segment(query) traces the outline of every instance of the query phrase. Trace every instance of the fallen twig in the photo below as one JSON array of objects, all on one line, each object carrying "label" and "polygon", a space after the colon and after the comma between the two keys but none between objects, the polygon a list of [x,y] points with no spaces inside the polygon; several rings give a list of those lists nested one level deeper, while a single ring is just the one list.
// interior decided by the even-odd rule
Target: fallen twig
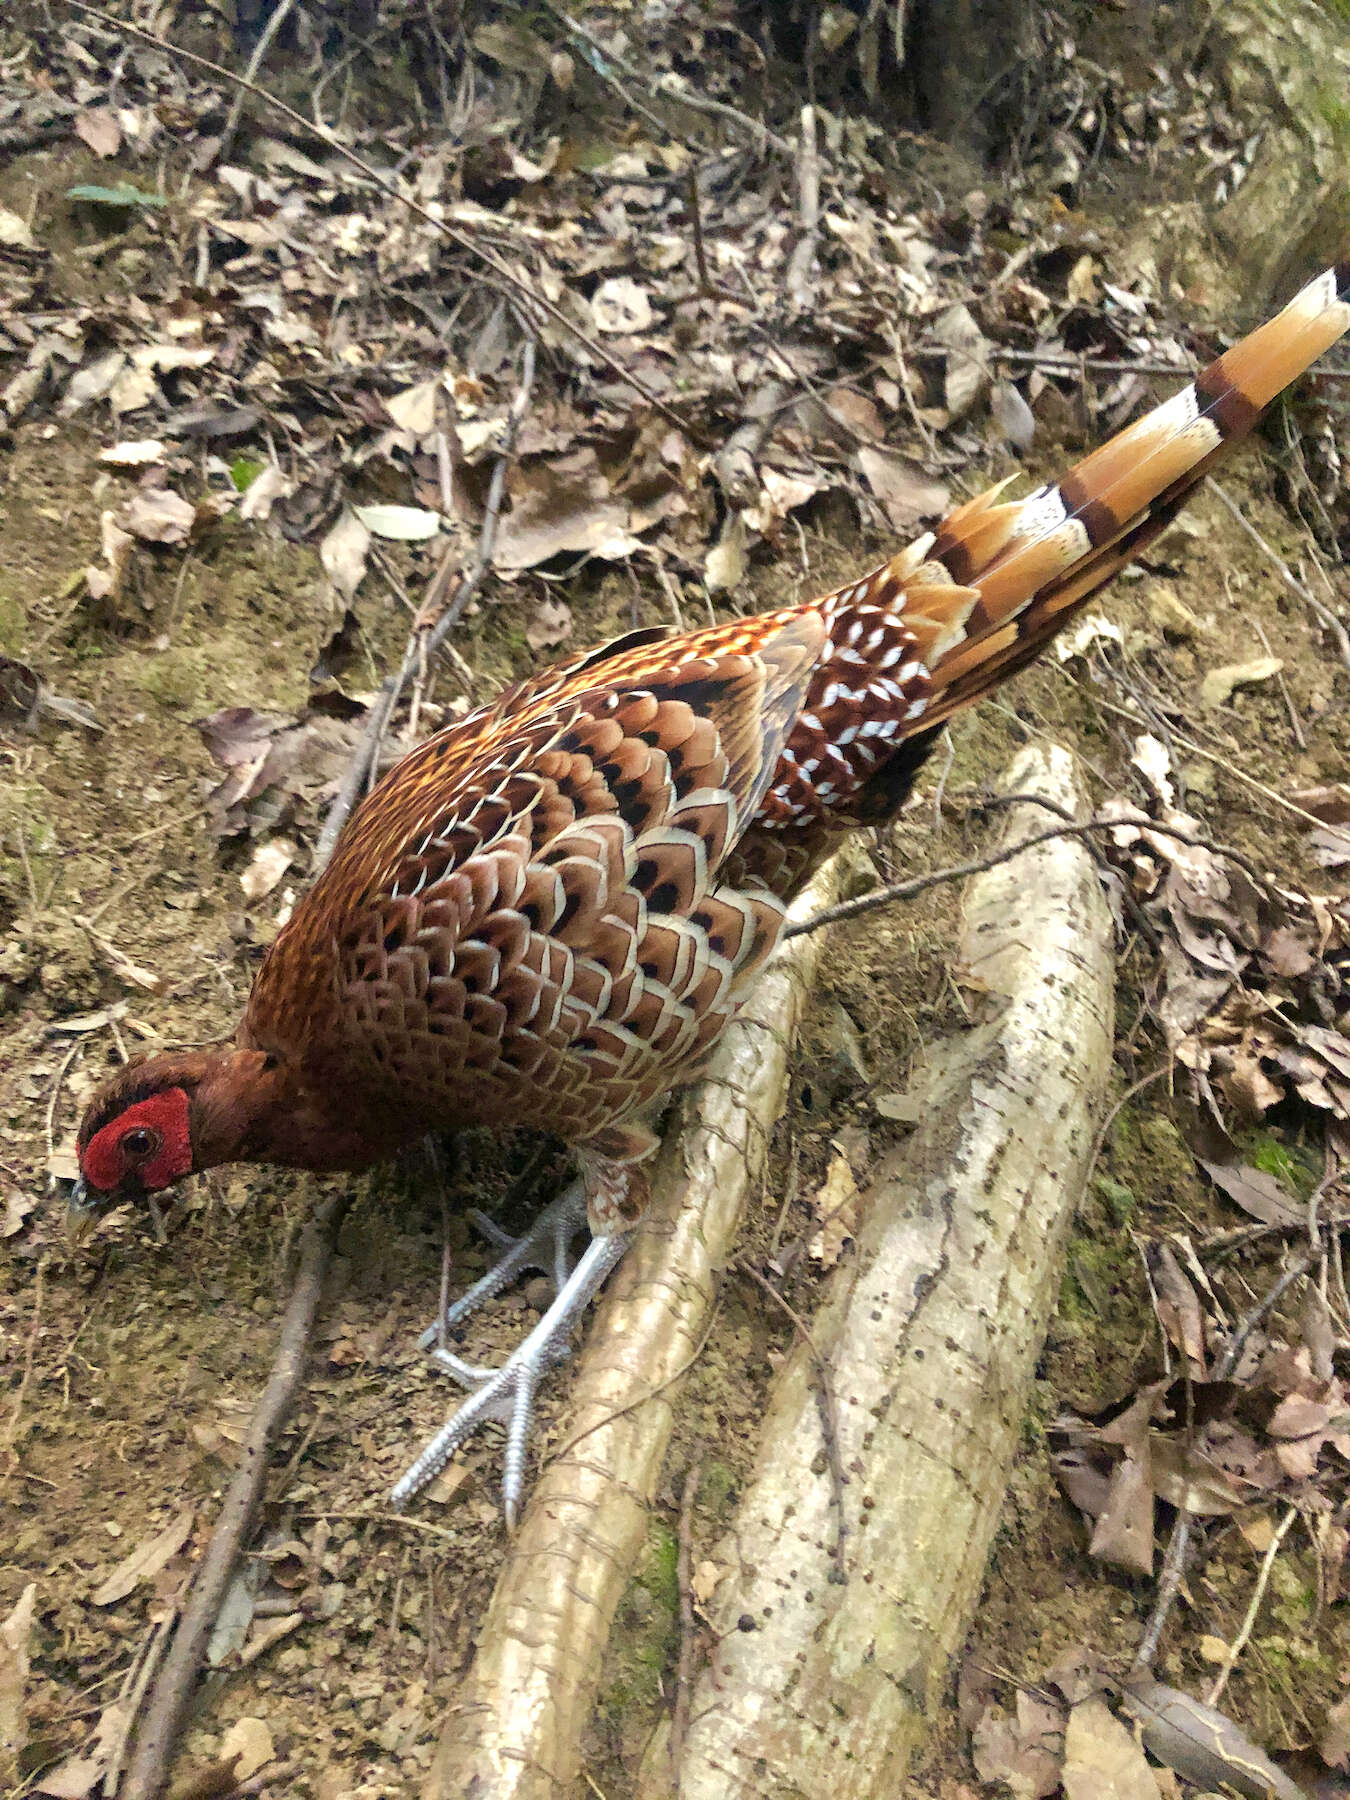
[{"label": "fallen twig", "polygon": [[800,224],[800,236],[790,258],[785,278],[785,288],[790,304],[798,311],[807,311],[812,301],[811,266],[815,253],[819,216],[820,169],[814,105],[805,105],[801,111],[801,129],[797,159],[798,205]]},{"label": "fallen twig", "polygon": [[696,1455],[686,1474],[681,1498],[677,1545],[677,1576],[680,1622],[680,1640],[670,1741],[670,1759],[673,1781],[677,1783],[682,1747],[688,1729],[697,1630],[693,1602],[692,1539],[693,1511],[703,1464],[701,1455]]},{"label": "fallen twig", "polygon": [[1246,516],[1243,511],[1213,476],[1207,476],[1205,485],[1216,495],[1249,537],[1262,552],[1285,584],[1315,615],[1336,640],[1342,662],[1350,669],[1350,635],[1338,617],[1295,576],[1284,560]]},{"label": "fallen twig", "polygon": [[[1286,812],[1315,827],[1323,827],[1324,821],[1243,770],[1228,757],[1218,755],[1171,726],[1168,733],[1172,742],[1204,760]],[[1153,722],[1143,715],[1109,701],[1097,692],[1090,692],[1089,697],[1092,704],[1123,719],[1136,728],[1152,729]],[[1081,691],[1081,685],[1072,673],[1061,664],[1051,661],[1040,665],[1059,674],[1068,684]]]},{"label": "fallen twig", "polygon": [[1165,1624],[1180,1589],[1190,1546],[1192,1513],[1184,1506],[1178,1512],[1159,1579],[1155,1601],[1132,1665],[1131,1674],[1136,1675],[1151,1670]]},{"label": "fallen twig", "polygon": [[[548,0],[549,9],[578,40],[585,43],[605,65],[596,71],[612,85],[618,86],[612,71],[616,70],[629,80],[642,82],[654,94],[679,106],[725,119],[747,132],[761,149],[768,147],[785,156],[792,154],[793,145],[773,132],[761,121],[726,103],[714,100],[696,90],[675,84],[667,77],[651,81],[609,47],[605,46],[585,27],[553,0]],[[624,93],[625,101],[652,118],[631,96]],[[672,136],[678,136],[665,122],[657,120],[658,127]],[[596,67],[589,56],[588,65]]]},{"label": "fallen twig", "polygon": [[1214,1367],[1210,1379],[1216,1382],[1229,1380],[1237,1367],[1248,1339],[1293,1283],[1308,1273],[1326,1255],[1326,1248],[1320,1242],[1306,1251],[1284,1271],[1268,1292],[1238,1322],[1223,1354]]},{"label": "fallen twig", "polygon": [[1206,1697],[1205,1704],[1211,1707],[1216,1706],[1238,1660],[1250,1637],[1280,1546],[1298,1514],[1298,1509],[1290,1504],[1273,1534],[1262,1561],[1250,1601],[1242,1623],[1232,1642],[1227,1648],[1223,1661]]},{"label": "fallen twig", "polygon": [[267,18],[247,65],[243,79],[235,92],[216,156],[217,162],[228,162],[240,121],[246,93],[254,86],[260,68],[269,48],[296,4],[296,0],[280,0]]},{"label": "fallen twig", "polygon": [[[1204,849],[1234,862],[1265,892],[1271,892],[1271,884],[1240,851],[1199,834],[1186,833],[1141,816],[1137,821],[1118,816],[1106,818],[1095,816],[1085,821],[1068,821],[1025,838],[1020,845],[1007,846],[982,858],[936,870],[867,893],[788,926],[783,936],[792,937],[857,917],[882,907],[911,899],[933,887],[986,872],[1011,859],[1022,848],[1029,848],[1062,836],[1081,837],[1138,823],[1140,828],[1170,838],[1189,847]],[[990,807],[1023,802],[1038,804],[1053,812],[1061,811],[1038,796],[1013,795],[991,799]]]},{"label": "fallen twig", "polygon": [[303,1373],[309,1340],[326,1272],[350,1196],[341,1192],[322,1204],[305,1227],[296,1279],[282,1323],[277,1352],[269,1378],[255,1408],[235,1471],[170,1649],[152,1687],[147,1712],[136,1733],[135,1750],[120,1800],[156,1800],[166,1782],[204,1651],[261,1498],[273,1445],[288,1415]]}]

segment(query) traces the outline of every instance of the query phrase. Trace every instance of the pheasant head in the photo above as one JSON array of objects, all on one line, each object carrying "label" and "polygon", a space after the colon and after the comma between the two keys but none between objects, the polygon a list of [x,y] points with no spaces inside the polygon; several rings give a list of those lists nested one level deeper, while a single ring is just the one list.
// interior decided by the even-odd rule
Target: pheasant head
[{"label": "pheasant head", "polygon": [[259,1049],[227,1043],[199,1050],[158,1055],[130,1063],[99,1090],[86,1111],[77,1137],[81,1178],[76,1200],[92,1210],[166,1190],[193,1173],[234,1161],[258,1162],[325,1172],[365,1168],[389,1152],[391,1146],[350,1103],[350,1098],[301,1075],[291,1059]]}]

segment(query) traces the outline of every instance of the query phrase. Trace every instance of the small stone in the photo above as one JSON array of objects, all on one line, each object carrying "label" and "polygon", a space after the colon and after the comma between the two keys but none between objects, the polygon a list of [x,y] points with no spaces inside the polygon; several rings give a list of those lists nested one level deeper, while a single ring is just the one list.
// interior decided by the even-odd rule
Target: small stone
[{"label": "small stone", "polygon": [[1167,637],[1185,640],[1196,638],[1201,632],[1200,622],[1166,582],[1156,581],[1147,590],[1145,601],[1149,619]]}]

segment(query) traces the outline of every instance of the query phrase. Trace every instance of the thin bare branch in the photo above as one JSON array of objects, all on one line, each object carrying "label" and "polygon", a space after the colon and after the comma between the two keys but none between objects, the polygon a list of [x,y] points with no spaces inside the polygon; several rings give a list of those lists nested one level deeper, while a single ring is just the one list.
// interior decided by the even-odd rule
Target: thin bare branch
[{"label": "thin bare branch", "polygon": [[297,1277],[283,1319],[276,1357],[267,1383],[254,1410],[235,1471],[169,1653],[153,1685],[145,1718],[137,1730],[135,1751],[120,1800],[155,1800],[166,1784],[205,1649],[260,1502],[273,1448],[292,1405],[304,1371],[309,1341],[325,1277],[350,1196],[340,1192],[321,1205],[304,1229]]}]

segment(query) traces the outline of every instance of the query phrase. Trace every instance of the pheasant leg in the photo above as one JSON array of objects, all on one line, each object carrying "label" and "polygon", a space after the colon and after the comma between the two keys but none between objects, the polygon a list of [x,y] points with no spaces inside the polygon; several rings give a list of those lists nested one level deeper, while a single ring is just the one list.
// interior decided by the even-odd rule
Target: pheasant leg
[{"label": "pheasant leg", "polygon": [[390,1504],[399,1511],[440,1472],[458,1447],[487,1419],[502,1422],[508,1430],[502,1484],[503,1508],[508,1528],[514,1530],[523,1496],[526,1452],[537,1388],[545,1372],[568,1353],[570,1336],[582,1312],[624,1254],[632,1233],[614,1233],[595,1236],[544,1316],[499,1369],[480,1372],[454,1358],[435,1360],[459,1379],[476,1382],[476,1390],[433,1439],[393,1489]]},{"label": "pheasant leg", "polygon": [[476,1209],[468,1214],[476,1226],[504,1255],[420,1336],[417,1347],[431,1352],[437,1364],[469,1385],[492,1371],[480,1369],[453,1356],[444,1346],[445,1332],[463,1322],[529,1268],[552,1273],[556,1291],[561,1293],[572,1273],[570,1250],[572,1238],[587,1226],[586,1199],[582,1182],[574,1182],[540,1214],[530,1229],[519,1237],[512,1237]]}]

